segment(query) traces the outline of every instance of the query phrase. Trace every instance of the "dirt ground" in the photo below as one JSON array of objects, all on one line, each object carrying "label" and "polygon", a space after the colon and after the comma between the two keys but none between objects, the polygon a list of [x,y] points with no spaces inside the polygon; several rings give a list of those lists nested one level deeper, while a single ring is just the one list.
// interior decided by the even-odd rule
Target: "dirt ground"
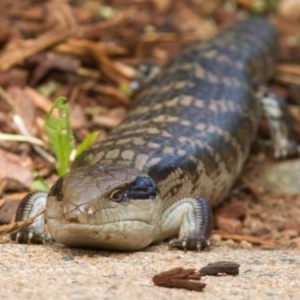
[{"label": "dirt ground", "polygon": [[[2,259],[0,265],[1,276],[0,285],[0,299],[160,299],[241,299],[299,299],[300,293],[299,273],[300,267],[299,250],[280,250],[274,251],[229,249],[225,246],[201,253],[189,252],[185,253],[177,250],[169,251],[165,245],[153,246],[141,252],[129,253],[117,253],[64,248],[57,246],[15,245],[0,245]],[[203,292],[190,291],[181,289],[170,289],[154,286],[151,278],[157,273],[178,267],[199,269],[209,263],[222,260],[237,261],[240,265],[238,276],[205,276],[200,279],[206,284]]]}]

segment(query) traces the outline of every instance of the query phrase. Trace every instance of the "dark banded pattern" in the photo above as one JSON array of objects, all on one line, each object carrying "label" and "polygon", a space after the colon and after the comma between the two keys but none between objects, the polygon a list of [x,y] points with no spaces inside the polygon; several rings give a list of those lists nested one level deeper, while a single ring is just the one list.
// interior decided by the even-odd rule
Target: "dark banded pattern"
[{"label": "dark banded pattern", "polygon": [[[157,183],[164,196],[175,195],[184,181],[174,180],[174,176],[168,177],[177,170],[178,176],[187,176],[192,186],[190,196],[204,196],[213,206],[223,199],[235,180],[240,171],[256,133],[258,119],[260,115],[259,104],[255,96],[254,86],[267,81],[272,68],[276,44],[276,31],[266,20],[254,17],[240,22],[211,41],[189,48],[171,61],[143,92],[139,94],[129,115],[120,127],[113,131],[107,140],[85,153],[75,166],[101,162],[131,166],[148,173]],[[186,175],[179,175],[182,171]]]},{"label": "dark banded pattern", "polygon": [[177,235],[178,239],[172,240],[169,245],[185,249],[200,250],[207,246],[212,224],[211,206],[215,206],[225,198],[240,172],[246,159],[255,136],[260,115],[260,105],[255,92],[255,87],[268,81],[273,65],[274,54],[276,50],[276,32],[272,25],[264,19],[253,17],[236,24],[212,40],[189,48],[174,58],[148,86],[138,94],[130,113],[121,126],[113,131],[107,139],[84,153],[75,163],[71,172],[58,181],[52,188],[47,199],[45,218],[52,237],[59,242],[72,246],[84,246],[125,250],[137,250],[157,241]]}]

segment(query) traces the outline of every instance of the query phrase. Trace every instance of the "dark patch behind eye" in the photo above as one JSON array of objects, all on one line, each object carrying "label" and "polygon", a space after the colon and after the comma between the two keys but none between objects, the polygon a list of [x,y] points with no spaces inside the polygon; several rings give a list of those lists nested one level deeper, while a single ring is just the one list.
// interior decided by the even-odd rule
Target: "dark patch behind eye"
[{"label": "dark patch behind eye", "polygon": [[129,199],[152,199],[156,197],[158,191],[155,183],[150,177],[144,176],[138,176],[135,181],[134,181],[128,185],[127,190],[127,195]]},{"label": "dark patch behind eye", "polygon": [[57,198],[57,201],[62,201],[63,199],[63,193],[62,189],[63,181],[63,177],[60,177],[54,184],[50,190],[48,197],[51,196],[53,196]]}]

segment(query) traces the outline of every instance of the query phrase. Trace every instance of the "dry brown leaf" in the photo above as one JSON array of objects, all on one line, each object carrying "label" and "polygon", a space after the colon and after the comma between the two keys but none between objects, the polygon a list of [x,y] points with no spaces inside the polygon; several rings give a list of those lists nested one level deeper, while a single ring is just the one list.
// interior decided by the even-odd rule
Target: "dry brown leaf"
[{"label": "dry brown leaf", "polygon": [[[7,86],[16,86],[23,87],[26,85],[28,77],[28,75],[26,71],[18,68],[13,68],[5,72],[1,72],[0,75],[0,86],[4,87]],[[1,28],[1,24],[0,26]]]},{"label": "dry brown leaf", "polygon": [[241,204],[230,204],[216,210],[215,214],[218,216],[220,216],[226,218],[231,218],[235,219],[244,220],[246,216],[246,211],[245,207]]},{"label": "dry brown leaf", "polygon": [[12,99],[14,100],[14,109],[16,114],[20,116],[26,128],[25,131],[32,135],[34,134],[34,127],[35,115],[36,111],[35,110],[35,106],[31,99],[24,91],[24,90],[16,86],[14,86],[8,89],[7,88],[7,92]]},{"label": "dry brown leaf", "polygon": [[30,171],[30,167],[32,163],[30,158],[28,157],[25,158],[0,149],[0,179],[7,179],[8,181],[13,180],[23,185],[23,187],[30,188],[33,178],[32,172]]},{"label": "dry brown leaf", "polygon": [[232,233],[237,233],[241,230],[242,224],[240,220],[232,218],[220,216],[216,216],[215,221],[217,228],[225,232]]}]

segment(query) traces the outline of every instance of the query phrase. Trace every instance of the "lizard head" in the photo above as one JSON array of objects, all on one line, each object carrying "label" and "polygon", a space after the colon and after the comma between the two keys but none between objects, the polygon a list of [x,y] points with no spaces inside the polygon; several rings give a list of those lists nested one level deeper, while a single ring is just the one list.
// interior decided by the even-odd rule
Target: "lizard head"
[{"label": "lizard head", "polygon": [[148,175],[133,168],[116,165],[96,164],[75,169],[59,179],[52,187],[47,198],[46,221],[52,236],[57,242],[72,246],[82,246],[113,249],[132,250],[143,248],[153,241],[154,232],[159,224],[161,210],[161,203],[159,193],[156,184]]}]

